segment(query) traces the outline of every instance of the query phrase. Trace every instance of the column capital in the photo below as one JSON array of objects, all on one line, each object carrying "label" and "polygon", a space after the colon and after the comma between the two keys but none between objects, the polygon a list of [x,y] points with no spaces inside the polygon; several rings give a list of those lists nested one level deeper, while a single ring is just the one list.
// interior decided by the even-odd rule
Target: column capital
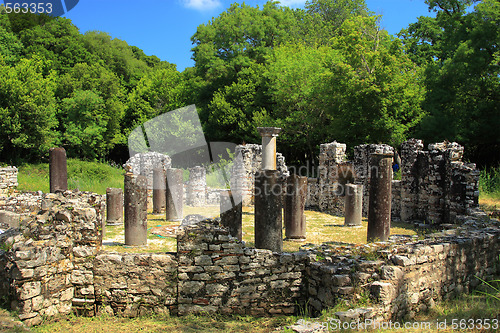
[{"label": "column capital", "polygon": [[276,137],[280,133],[282,129],[281,128],[273,127],[257,127],[257,129],[262,137]]}]

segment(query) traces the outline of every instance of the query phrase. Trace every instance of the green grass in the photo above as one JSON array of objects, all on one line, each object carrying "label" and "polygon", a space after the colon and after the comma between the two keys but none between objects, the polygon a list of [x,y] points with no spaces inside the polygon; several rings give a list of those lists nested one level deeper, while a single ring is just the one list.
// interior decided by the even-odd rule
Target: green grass
[{"label": "green grass", "polygon": [[[48,320],[37,327],[32,328],[32,331],[38,333],[61,332],[174,332],[255,332],[259,333],[270,332],[276,332],[278,328],[283,327],[282,332],[294,332],[286,327],[295,324],[300,318],[312,322],[329,322],[331,318],[335,318],[334,312],[346,310],[347,308],[344,304],[340,304],[334,308],[324,311],[319,318],[309,318],[305,316],[295,316],[263,318],[257,318],[249,316],[227,316],[215,314],[191,315],[182,317],[168,316],[148,316],[131,319],[105,316],[90,317],[77,317],[73,315]],[[472,294],[465,294],[456,299],[439,302],[432,308],[425,312],[418,313],[415,318],[405,320],[410,323],[427,322],[432,324],[431,329],[416,329],[411,332],[456,332],[460,330],[451,330],[452,319],[460,320],[481,319],[500,319],[499,309],[500,302],[491,300],[484,296]],[[443,323],[446,319],[447,329],[435,329],[435,322]],[[371,332],[404,332],[404,330],[367,330]],[[465,332],[494,332],[497,330],[461,330]],[[349,330],[342,330],[342,332],[352,332]]]},{"label": "green grass", "polygon": [[[123,188],[123,179],[124,171],[120,168],[111,166],[105,163],[83,161],[75,159],[68,159],[67,163],[68,173],[68,188],[71,190],[78,189],[81,191],[89,191],[105,195],[107,187]],[[48,163],[41,163],[39,164],[24,164],[19,166],[18,183],[18,191],[41,191],[47,194],[50,190],[49,175],[49,167]]]},{"label": "green grass", "polygon": [[479,188],[481,196],[488,198],[500,200],[500,166],[490,168],[481,170],[480,175],[479,184]]}]

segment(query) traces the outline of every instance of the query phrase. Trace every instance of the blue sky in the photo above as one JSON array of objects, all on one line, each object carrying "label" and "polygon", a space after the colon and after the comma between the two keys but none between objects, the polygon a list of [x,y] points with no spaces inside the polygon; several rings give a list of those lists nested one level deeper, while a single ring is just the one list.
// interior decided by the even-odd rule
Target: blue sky
[{"label": "blue sky", "polygon": [[[186,67],[192,67],[194,63],[191,58],[191,37],[196,31],[198,25],[206,23],[227,9],[236,0],[155,0],[141,1],[119,0],[80,0],[77,6],[66,15],[83,33],[90,30],[95,30],[107,32],[114,38],[125,40],[130,45],[134,45],[142,49],[147,55],[156,55],[162,60],[168,61],[177,65],[178,70],[182,71]],[[424,0],[366,0],[369,9],[382,16],[382,27],[388,30],[390,34],[395,34],[410,23],[415,22],[418,17],[431,15]],[[282,5],[288,5],[292,7],[303,7],[305,0],[281,0]],[[248,0],[244,2],[252,6],[265,4],[266,0]]]}]

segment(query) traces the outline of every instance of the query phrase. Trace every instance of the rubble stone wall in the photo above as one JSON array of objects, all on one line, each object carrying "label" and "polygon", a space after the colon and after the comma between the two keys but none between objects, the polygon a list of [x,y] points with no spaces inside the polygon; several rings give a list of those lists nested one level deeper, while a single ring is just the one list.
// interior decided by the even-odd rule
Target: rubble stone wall
[{"label": "rubble stone wall", "polygon": [[[230,181],[232,190],[242,193],[243,205],[249,205],[253,203],[255,180],[255,173],[261,169],[262,159],[262,145],[254,144],[236,145],[235,152],[235,162],[231,171],[231,179]],[[276,155],[277,163],[276,165],[282,179],[286,178],[289,174],[284,157],[279,151]]]},{"label": "rubble stone wall", "polygon": [[474,163],[469,164],[462,162],[464,148],[456,143],[443,142],[428,145],[429,150],[424,152],[421,140],[412,139],[402,144],[401,153],[402,164],[401,197],[400,208],[402,221],[409,221],[419,220],[429,224],[455,223],[457,215],[468,214],[478,206],[479,189],[478,191],[479,173]]},{"label": "rubble stone wall", "polygon": [[[430,144],[427,151],[423,150],[424,146],[421,140],[411,139],[401,144],[401,180],[392,182],[392,203],[391,214],[393,220],[402,220],[408,222],[417,220],[429,224],[455,223],[456,216],[467,214],[478,206],[479,189],[478,191],[479,172],[474,164],[462,162],[464,147],[456,143],[445,142]],[[345,183],[353,180],[347,179],[345,170],[353,169],[354,183],[363,185],[363,216],[367,216],[369,199],[370,175],[370,154],[375,153],[393,154],[394,150],[391,146],[380,144],[367,144],[354,147],[354,158],[352,162],[345,162],[345,144],[333,143],[320,145],[319,168],[319,178],[309,178],[308,185],[309,190],[306,206],[316,208],[321,211],[336,215],[344,215],[344,199],[342,195],[342,188]]]},{"label": "rubble stone wall", "polygon": [[96,308],[98,312],[113,315],[128,317],[135,317],[143,315],[176,313],[177,295],[177,259],[175,253],[140,253],[142,254],[100,252],[93,261],[93,268]]},{"label": "rubble stone wall", "polygon": [[416,236],[391,236],[390,241],[363,245],[329,244],[304,248],[297,253],[279,253],[251,248],[229,235],[228,230],[219,226],[219,221],[209,219],[185,228],[177,239],[177,253],[112,253],[101,250],[101,228],[104,209],[102,195],[68,191],[61,194],[43,194],[39,212],[22,221],[20,228],[12,228],[0,235],[0,299],[28,325],[37,325],[43,318],[74,312],[86,315],[101,313],[130,317],[148,314],[185,314],[205,312],[262,316],[278,314],[297,314],[309,306],[312,314],[334,306],[342,300],[350,302],[370,299],[370,307],[350,312],[354,316],[379,319],[399,319],[425,310],[438,300],[469,291],[480,284],[479,278],[489,280],[500,274],[498,259],[500,252],[500,222],[488,221],[485,213],[472,209],[471,214],[456,216],[461,226],[420,239]]},{"label": "rubble stone wall", "polygon": [[388,320],[399,320],[403,318],[413,318],[416,313],[429,309],[439,300],[451,298],[471,291],[481,284],[480,278],[489,282],[500,274],[498,259],[500,252],[500,223],[482,223],[480,218],[460,216],[465,222],[461,228],[433,234],[420,241],[415,237],[391,236],[389,245],[381,243],[354,247],[344,246],[331,247],[319,246],[312,250],[320,260],[307,264],[307,277],[308,303],[311,307],[311,312],[316,314],[327,308],[333,307],[341,300],[353,302],[368,298],[371,304],[365,308],[360,308],[345,315],[350,320],[363,319]]},{"label": "rubble stone wall", "polygon": [[8,167],[4,167],[0,168],[0,197],[3,196],[8,196],[17,188],[18,184],[17,176],[18,174],[18,169],[15,167],[10,166]]},{"label": "rubble stone wall", "polygon": [[202,222],[195,226],[187,228],[184,234],[178,238],[179,282],[178,310],[180,315],[199,312],[219,312],[227,314],[242,314],[260,316],[276,314],[292,314],[297,313],[297,307],[305,297],[304,276],[307,256],[303,253],[274,253],[269,250],[260,250],[252,248],[246,248],[243,243],[229,235],[229,230],[217,226],[209,222]]},{"label": "rubble stone wall", "polygon": [[18,311],[20,319],[30,326],[40,323],[43,318],[71,312],[75,308],[92,306],[94,293],[93,268],[92,262],[101,244],[102,204],[98,195],[81,194],[81,195],[66,192],[62,194],[47,194],[43,196],[38,214],[23,222],[19,228],[11,228],[0,235],[0,295],[4,296],[2,300],[12,310]]}]

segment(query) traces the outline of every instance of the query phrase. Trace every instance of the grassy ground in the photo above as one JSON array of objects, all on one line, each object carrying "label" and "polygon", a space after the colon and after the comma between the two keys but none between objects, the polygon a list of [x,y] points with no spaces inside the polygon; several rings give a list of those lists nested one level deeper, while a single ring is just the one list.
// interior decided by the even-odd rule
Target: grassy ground
[{"label": "grassy ground", "polygon": [[[103,163],[82,161],[75,159],[68,159],[67,163],[68,175],[68,187],[70,190],[77,189],[84,191],[89,191],[105,195],[107,187],[112,187],[123,188],[123,177],[124,173],[123,169]],[[50,192],[49,185],[49,167],[48,163],[41,163],[39,164],[26,164],[19,166],[18,183],[18,191],[41,191],[45,193]]]},{"label": "grassy ground", "polygon": [[[309,323],[316,322],[322,323],[331,322],[331,318],[335,318],[334,312],[347,309],[342,304],[325,312],[318,318],[310,318],[306,316],[298,316],[263,318],[255,318],[247,316],[193,315],[182,317],[146,317],[131,319],[102,316],[90,318],[70,316],[51,320],[33,329],[34,332],[44,333],[53,332],[104,332],[108,333],[119,332],[171,332],[175,333],[198,332],[277,332],[294,332],[289,327],[301,319],[308,321]],[[454,319],[459,323],[470,323],[470,319],[479,320],[490,319],[490,324],[495,326],[495,320],[500,320],[500,302],[490,297],[475,294],[471,295],[464,295],[458,299],[437,303],[434,308],[425,313],[420,314],[414,318],[406,321],[412,325],[420,325],[420,329],[412,329],[411,332],[498,332],[498,329],[483,330],[475,329],[454,330],[451,326]],[[406,332],[410,330],[398,329],[370,329],[371,332]],[[447,329],[436,329],[436,323],[444,323],[446,321]],[[430,329],[424,325],[419,323],[430,323]],[[405,322],[401,321],[399,325],[403,326]],[[341,332],[350,332],[348,329]]]},{"label": "grassy ground", "polygon": [[[324,213],[313,211],[306,211],[307,235],[307,239],[301,242],[295,241],[284,241],[283,246],[284,251],[289,252],[293,252],[298,251],[300,246],[307,243],[320,244],[324,242],[340,242],[356,244],[366,244],[367,222],[364,218],[362,227],[344,227],[344,218],[332,216]],[[152,214],[151,211],[148,215],[148,243],[147,247],[133,248],[124,247],[124,232],[123,225],[119,226],[107,226],[106,231],[106,236],[103,242],[105,250],[119,252],[176,252],[176,242],[175,238],[155,235],[155,229],[163,227],[175,227],[179,225],[179,222],[172,222],[166,221],[164,214]],[[254,247],[254,214],[253,207],[243,207],[243,239],[248,247]],[[191,214],[199,214],[208,217],[214,217],[219,215],[219,206],[202,207],[204,208],[184,206],[184,216]],[[393,222],[391,228],[391,234],[417,235],[417,231],[409,224]]]}]

